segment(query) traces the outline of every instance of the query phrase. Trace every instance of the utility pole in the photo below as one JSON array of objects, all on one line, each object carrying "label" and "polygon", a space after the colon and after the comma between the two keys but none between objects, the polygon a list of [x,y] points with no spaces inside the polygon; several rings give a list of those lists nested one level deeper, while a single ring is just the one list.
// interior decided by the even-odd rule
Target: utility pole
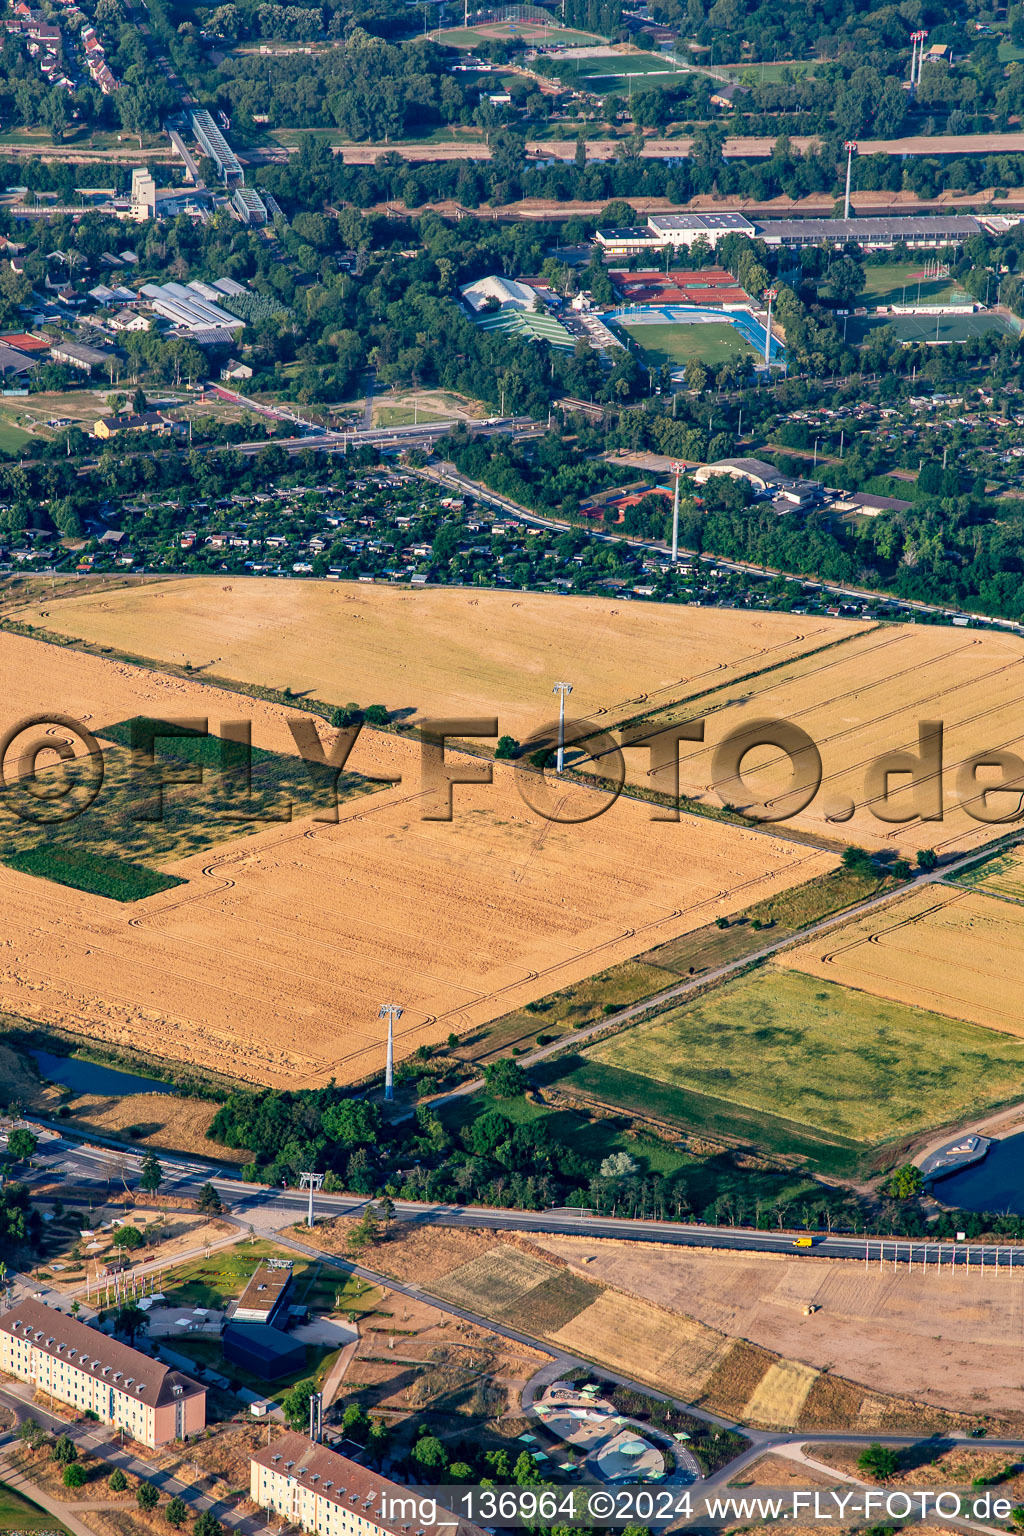
[{"label": "utility pole", "polygon": [[769,372],[770,377],[772,330],[771,332],[772,307],[778,293],[777,287],[769,287],[763,291],[763,298],[767,304],[767,317],[764,359],[766,368]]},{"label": "utility pole", "polygon": [[564,682],[557,682],[551,691],[559,693],[560,698],[559,707],[559,721],[556,771],[561,775],[564,767],[564,735],[565,713],[565,697],[572,692],[572,685]]},{"label": "utility pole", "polygon": [[847,153],[847,162],[845,188],[844,220],[848,221],[850,217],[852,159],[858,147],[855,141],[846,141],[843,146]]},{"label": "utility pole", "polygon": [[314,1192],[322,1188],[325,1176],[321,1173],[309,1171],[300,1173],[300,1188],[309,1190],[307,1221],[308,1227],[312,1230],[314,1222]]},{"label": "utility pole", "polygon": [[393,1004],[386,1004],[380,1006],[378,1018],[387,1018],[388,1024],[385,1087],[385,1101],[393,1100],[393,1025],[395,1020],[401,1017],[403,1010],[401,1006]]}]

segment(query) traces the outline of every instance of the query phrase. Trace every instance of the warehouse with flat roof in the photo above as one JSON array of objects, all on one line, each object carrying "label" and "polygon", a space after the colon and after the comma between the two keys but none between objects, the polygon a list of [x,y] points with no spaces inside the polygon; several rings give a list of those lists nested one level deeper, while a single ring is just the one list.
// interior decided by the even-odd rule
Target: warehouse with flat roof
[{"label": "warehouse with flat roof", "polygon": [[840,245],[852,242],[866,249],[888,249],[900,244],[922,248],[939,248],[960,243],[984,230],[975,216],[954,214],[840,219],[790,219],[757,221],[756,236],[770,246],[798,247],[819,244]]}]

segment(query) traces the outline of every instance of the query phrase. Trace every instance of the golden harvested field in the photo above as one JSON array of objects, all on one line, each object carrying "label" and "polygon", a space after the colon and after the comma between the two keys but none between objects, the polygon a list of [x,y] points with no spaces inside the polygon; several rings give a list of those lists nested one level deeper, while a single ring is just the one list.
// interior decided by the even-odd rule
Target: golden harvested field
[{"label": "golden harvested field", "polygon": [[819,1374],[815,1369],[794,1361],[780,1360],[771,1366],[758,1384],[746,1405],[745,1417],[753,1422],[768,1424],[783,1428],[795,1428],[804,1404]]},{"label": "golden harvested field", "polygon": [[731,1346],[729,1339],[692,1318],[674,1314],[652,1303],[610,1289],[549,1338],[564,1349],[590,1358],[687,1401],[699,1400],[705,1382]]},{"label": "golden harvested field", "polygon": [[[710,804],[744,804],[744,788],[736,778],[715,777],[712,768],[713,749],[727,734],[759,718],[791,720],[812,738],[822,759],[822,785],[808,808],[795,817],[794,825],[879,849],[914,851],[922,847],[969,850],[989,839],[994,831],[972,819],[960,804],[955,786],[960,765],[976,754],[999,747],[1023,754],[1024,643],[1014,636],[903,624],[874,629],[819,655],[796,659],[739,687],[725,680],[718,690],[692,703],[651,716],[650,729],[697,716],[706,720],[704,745],[680,744],[680,790]],[[918,752],[918,723],[937,720],[944,724],[944,821],[920,821],[907,777],[894,778],[889,785],[892,809],[911,818],[901,826],[877,820],[865,782],[870,763],[898,750]],[[767,797],[779,795],[790,783],[790,761],[774,748],[752,751],[742,766],[748,783]],[[627,752],[627,772],[634,782],[649,781],[649,753],[634,748]],[[990,797],[989,810],[1005,814],[1018,808],[1019,793]]]},{"label": "golden harvested field", "polygon": [[213,1145],[206,1137],[206,1131],[216,1111],[216,1105],[204,1100],[178,1097],[170,1094],[143,1094],[122,1097],[103,1095],[79,1095],[72,1101],[67,1124],[77,1130],[92,1131],[109,1136],[122,1135],[131,1128],[133,1141],[140,1146],[177,1151],[207,1157],[214,1154],[221,1162],[246,1163],[251,1155],[243,1150],[229,1148],[220,1143]]},{"label": "golden harvested field", "polygon": [[[400,775],[402,782],[341,806],[337,825],[293,821],[160,866],[188,883],[127,905],[0,867],[0,1010],[129,1047],[278,1087],[352,1081],[384,1065],[379,1003],[386,997],[404,1005],[396,1041],[399,1057],[472,1027],[835,866],[835,856],[711,820],[653,823],[644,805],[622,800],[596,821],[564,826],[541,820],[523,804],[508,765],[495,764],[494,785],[457,787],[453,822],[421,821],[420,752],[406,739],[364,730],[347,765],[354,772]],[[0,634],[0,674],[7,680],[3,725],[48,708],[73,714],[95,729],[136,714],[251,720],[254,745],[294,754],[286,708],[9,634]],[[567,791],[583,805],[590,791]]]},{"label": "golden harvested field", "polygon": [[853,987],[860,991],[916,1005],[1018,1037],[1024,1037],[1024,906],[970,889],[933,884],[876,913],[852,921],[837,932],[780,955],[775,964]]},{"label": "golden harvested field", "polygon": [[[1017,1363],[1024,1330],[1024,1272],[937,1269],[934,1256],[927,1270],[859,1261],[724,1252],[536,1234],[534,1244],[568,1261],[590,1280],[624,1287],[651,1306],[695,1321],[728,1337],[746,1340],[818,1371],[836,1372],[818,1378],[797,1421],[799,1427],[844,1422],[869,1432],[908,1423],[906,1399],[957,1413],[1024,1411],[1024,1383]],[[836,1385],[840,1376],[863,1387],[859,1404],[850,1389],[838,1395],[832,1413],[810,1412],[821,1386]],[[754,1398],[767,1387],[772,1367],[755,1387]],[[820,1309],[807,1317],[803,1309],[811,1303]]]},{"label": "golden harvested field", "polygon": [[1019,848],[1012,848],[1006,852],[987,859],[956,877],[958,884],[975,890],[1005,897],[1010,900],[1024,903],[1024,852]]},{"label": "golden harvested field", "polygon": [[219,676],[308,694],[330,703],[380,703],[414,717],[497,716],[500,729],[522,739],[558,715],[551,685],[563,677],[573,683],[570,714],[610,722],[652,704],[678,699],[856,634],[864,627],[840,620],[620,602],[613,599],[443,588],[412,590],[364,584],[199,577],[27,605],[16,614],[22,621],[136,655],[181,664],[184,659]]}]

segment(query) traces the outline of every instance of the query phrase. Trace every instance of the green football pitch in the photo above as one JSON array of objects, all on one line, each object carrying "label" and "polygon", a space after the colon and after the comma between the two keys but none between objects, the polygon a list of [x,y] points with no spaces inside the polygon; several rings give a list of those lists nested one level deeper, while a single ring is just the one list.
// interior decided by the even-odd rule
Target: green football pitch
[{"label": "green football pitch", "polygon": [[919,342],[945,344],[961,342],[993,332],[1011,334],[1012,328],[1003,317],[988,312],[968,313],[961,314],[940,314],[933,318],[927,315],[904,315],[867,317],[850,321],[848,327],[848,339],[856,343],[869,339],[872,333],[890,325],[899,341],[905,343]]},{"label": "green football pitch", "polygon": [[754,356],[754,350],[734,325],[727,322],[670,323],[631,324],[622,323],[622,327],[641,348],[649,364],[659,366],[667,363],[671,367],[680,367],[695,359],[714,367],[737,356]]},{"label": "green football pitch", "polygon": [[864,291],[858,302],[878,306],[926,303],[947,304],[967,297],[959,284],[943,276],[925,276],[926,267],[923,260],[903,261],[864,266]]}]

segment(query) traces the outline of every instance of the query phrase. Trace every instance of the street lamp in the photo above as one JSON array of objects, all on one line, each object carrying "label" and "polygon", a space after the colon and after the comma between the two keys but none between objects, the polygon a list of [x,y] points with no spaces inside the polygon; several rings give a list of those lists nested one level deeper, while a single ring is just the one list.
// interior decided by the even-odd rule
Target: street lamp
[{"label": "street lamp", "polygon": [[572,692],[572,685],[564,682],[557,682],[554,686],[552,691],[558,693],[560,698],[559,707],[559,721],[556,771],[561,775],[564,765],[564,741],[565,697]]},{"label": "street lamp", "polygon": [[673,563],[678,562],[678,540],[680,497],[680,476],[683,466],[677,462],[672,465],[672,469],[675,476],[673,504],[672,542],[671,558]]}]

